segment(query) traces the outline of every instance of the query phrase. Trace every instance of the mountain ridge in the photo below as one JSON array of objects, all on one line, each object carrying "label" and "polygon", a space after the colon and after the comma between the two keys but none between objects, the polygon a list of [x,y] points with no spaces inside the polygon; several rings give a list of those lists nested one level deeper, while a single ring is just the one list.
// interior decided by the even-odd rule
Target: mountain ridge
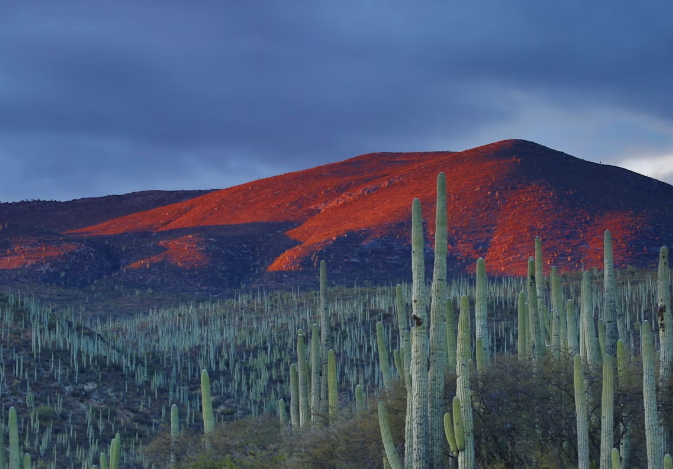
[{"label": "mountain ridge", "polygon": [[[470,273],[477,257],[484,257],[490,275],[525,275],[526,259],[531,254],[534,236],[542,236],[546,262],[565,272],[602,265],[602,239],[605,229],[612,231],[616,267],[646,267],[656,262],[655,250],[673,238],[673,187],[621,168],[589,162],[526,140],[505,140],[459,152],[386,152],[365,154],[338,162],[193,195],[186,192],[169,203],[150,205],[91,223],[61,222],[60,231],[41,236],[37,233],[10,238],[11,229],[0,232],[0,251],[7,249],[5,258],[0,260],[0,282],[3,272],[28,276],[37,281],[82,287],[105,278],[150,288],[181,289],[214,294],[244,285],[282,286],[312,284],[318,259],[327,259],[334,281],[350,283],[356,279],[386,284],[408,279],[410,206],[414,197],[421,198],[426,234],[426,257],[431,261],[434,232],[435,178],[441,170],[447,175],[449,268],[452,274]],[[32,251],[39,254],[20,259],[11,249],[37,242]],[[89,275],[74,272],[81,265]],[[1,205],[0,223],[4,223]]]}]

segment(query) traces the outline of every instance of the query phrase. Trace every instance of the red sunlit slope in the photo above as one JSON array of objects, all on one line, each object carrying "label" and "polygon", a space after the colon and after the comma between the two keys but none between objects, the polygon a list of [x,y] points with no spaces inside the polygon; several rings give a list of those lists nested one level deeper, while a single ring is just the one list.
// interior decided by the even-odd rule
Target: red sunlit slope
[{"label": "red sunlit slope", "polygon": [[[394,239],[399,244],[407,244],[411,201],[415,196],[421,199],[430,243],[434,224],[435,181],[439,171],[447,174],[449,241],[449,255],[456,266],[471,266],[476,257],[485,256],[489,272],[496,274],[524,274],[526,257],[532,254],[533,237],[542,236],[546,261],[565,270],[602,265],[602,233],[607,229],[612,231],[616,266],[643,265],[643,258],[657,257],[650,251],[666,241],[662,238],[672,223],[673,188],[619,168],[590,163],[530,142],[519,140],[508,140],[461,152],[399,153],[377,153],[364,155],[342,162],[265,179],[214,192],[186,201],[130,215],[69,232],[79,236],[106,236],[134,232],[153,232],[188,231],[196,228],[271,222],[290,223],[294,226],[285,233],[298,244],[275,258],[262,261],[269,271],[299,270],[312,264],[338,241],[356,232],[365,243],[377,239]],[[185,266],[207,265],[207,258],[203,247],[188,256],[192,244],[202,246],[202,241],[182,239],[163,242],[166,253],[136,263],[132,267],[163,260],[179,263],[184,255]]]}]

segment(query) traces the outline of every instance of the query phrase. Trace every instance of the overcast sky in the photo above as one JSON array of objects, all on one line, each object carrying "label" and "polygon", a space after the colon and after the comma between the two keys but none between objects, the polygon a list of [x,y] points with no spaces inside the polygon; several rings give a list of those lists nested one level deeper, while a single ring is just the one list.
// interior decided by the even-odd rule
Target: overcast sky
[{"label": "overcast sky", "polygon": [[197,189],[220,188],[376,151],[463,150],[509,138],[528,139],[584,159],[624,166],[673,183],[673,3],[669,0],[567,0],[551,2],[536,0],[277,0],[144,0],[1,0],[0,15],[0,202],[27,199],[70,199],[152,189]]}]

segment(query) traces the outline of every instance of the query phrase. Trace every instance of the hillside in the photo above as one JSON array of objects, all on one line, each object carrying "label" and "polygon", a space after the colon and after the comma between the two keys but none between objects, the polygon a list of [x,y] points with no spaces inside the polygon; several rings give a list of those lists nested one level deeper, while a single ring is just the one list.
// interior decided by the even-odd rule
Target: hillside
[{"label": "hillside", "polygon": [[77,216],[44,217],[51,209],[33,209],[24,202],[20,230],[12,230],[12,216],[21,204],[0,205],[0,223],[9,219],[8,228],[0,233],[0,249],[6,253],[0,261],[0,282],[19,284],[26,282],[77,287],[106,282],[161,291],[218,294],[225,290],[250,285],[278,286],[314,284],[318,259],[326,259],[335,282],[371,281],[378,284],[409,279],[409,243],[410,207],[413,197],[420,197],[426,222],[428,261],[432,256],[435,179],[440,170],[447,174],[449,213],[449,268],[454,275],[470,271],[477,257],[485,257],[490,275],[523,274],[534,236],[542,236],[546,262],[566,271],[602,265],[602,234],[607,228],[613,233],[616,267],[653,265],[658,247],[673,241],[673,186],[615,167],[588,162],[528,141],[507,140],[461,152],[371,153],[336,163],[256,181],[203,194],[185,192],[181,199],[145,205],[105,198],[106,209],[93,198],[77,211]]}]

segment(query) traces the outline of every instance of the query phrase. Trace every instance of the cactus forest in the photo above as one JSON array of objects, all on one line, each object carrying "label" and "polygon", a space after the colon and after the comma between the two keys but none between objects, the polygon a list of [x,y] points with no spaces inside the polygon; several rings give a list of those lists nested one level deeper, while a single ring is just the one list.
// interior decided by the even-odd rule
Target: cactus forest
[{"label": "cactus forest", "polygon": [[456,276],[447,271],[447,208],[445,175],[438,174],[433,256],[428,253],[419,199],[411,204],[412,284],[342,287],[330,284],[328,264],[320,261],[315,291],[242,291],[228,299],[177,304],[133,316],[100,317],[79,307],[57,308],[12,290],[0,297],[0,384],[1,420],[0,469],[60,468],[390,468],[394,469],[485,468],[673,469],[673,345],[668,249],[661,246],[658,271],[614,270],[611,232],[595,234],[604,237],[604,268],[562,273],[544,261],[544,237],[530,240],[530,258],[520,260],[528,269],[527,277],[488,277],[488,265],[483,258],[474,259],[473,276]]}]

